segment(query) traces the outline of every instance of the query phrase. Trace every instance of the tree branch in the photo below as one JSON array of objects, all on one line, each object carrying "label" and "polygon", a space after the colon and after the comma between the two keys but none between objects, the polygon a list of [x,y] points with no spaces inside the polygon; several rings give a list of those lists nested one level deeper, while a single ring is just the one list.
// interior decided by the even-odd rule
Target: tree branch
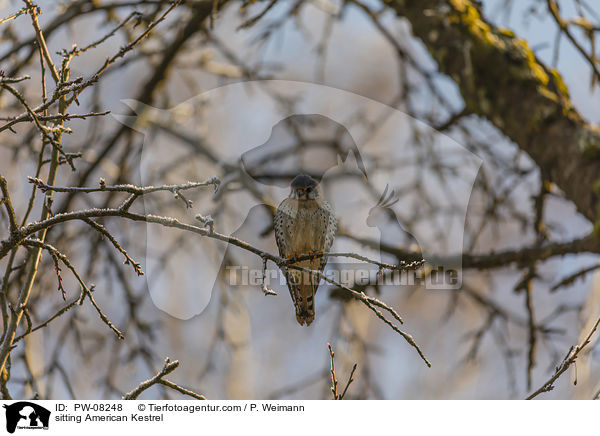
[{"label": "tree branch", "polygon": [[122,396],[123,400],[136,400],[140,394],[151,387],[157,384],[161,384],[184,394],[200,400],[206,400],[205,397],[190,390],[184,388],[172,382],[171,382],[162,378],[174,371],[179,365],[179,361],[175,361],[171,362],[169,358],[166,358],[163,368],[153,377],[139,384],[136,388]]},{"label": "tree branch", "polygon": [[554,389],[554,384],[559,377],[572,365],[574,364],[579,354],[590,342],[591,338],[600,324],[600,319],[599,317],[582,343],[570,348],[568,352],[560,364],[556,368],[555,373],[541,387],[526,398],[528,400],[532,399],[540,394]]},{"label": "tree branch", "polygon": [[[598,196],[600,192],[600,160],[589,158],[600,156],[600,129],[586,122],[571,104],[567,88],[558,72],[539,61],[527,43],[508,30],[496,27],[487,22],[473,2],[466,0],[392,0],[384,4],[409,20],[414,34],[421,39],[439,66],[439,70],[452,78],[458,85],[468,111],[486,118],[530,155],[550,180],[556,183],[576,206],[579,212],[593,222],[598,218]],[[596,228],[600,233],[600,223]]]}]

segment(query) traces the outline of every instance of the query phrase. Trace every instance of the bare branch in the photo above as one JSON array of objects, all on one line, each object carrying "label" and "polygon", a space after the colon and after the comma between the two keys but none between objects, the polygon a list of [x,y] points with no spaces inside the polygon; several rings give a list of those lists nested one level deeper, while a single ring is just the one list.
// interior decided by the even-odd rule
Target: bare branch
[{"label": "bare branch", "polygon": [[351,383],[354,381],[353,376],[357,368],[357,364],[355,363],[351,371],[346,385],[341,394],[338,391],[338,382],[335,371],[335,365],[334,352],[332,348],[331,344],[327,343],[328,347],[330,356],[330,363],[331,385],[331,391],[333,395],[333,400],[343,400],[346,394]]},{"label": "bare branch", "polygon": [[164,377],[174,371],[179,365],[179,361],[175,361],[171,362],[169,358],[166,357],[164,367],[153,377],[141,383],[131,391],[122,396],[123,400],[136,400],[140,394],[151,387],[157,384],[161,384],[177,391],[185,395],[187,395],[200,400],[205,400],[205,397],[190,390],[183,388],[180,386],[163,378]]},{"label": "bare branch", "polygon": [[3,197],[0,201],[0,204],[4,204],[7,211],[9,221],[9,225],[10,233],[14,233],[18,230],[19,226],[17,221],[15,212],[11,202],[10,196],[8,191],[7,182],[5,178],[0,174],[0,189],[2,193]]},{"label": "bare branch", "polygon": [[570,348],[566,355],[559,365],[557,366],[554,374],[541,387],[526,398],[529,400],[534,398],[540,394],[554,389],[554,384],[559,377],[572,365],[574,364],[579,354],[590,342],[591,338],[597,329],[600,323],[600,319],[599,317],[582,343]]},{"label": "bare branch", "polygon": [[93,284],[90,289],[86,284],[67,257],[51,245],[35,239],[28,239],[24,241],[25,245],[43,248],[61,260],[71,271],[81,286],[83,291],[80,298],[80,304],[82,303],[84,298],[87,296],[103,322],[116,334],[119,339],[124,339],[123,335],[114,325],[102,311],[94,299],[92,294],[94,286]]},{"label": "bare branch", "polygon": [[38,19],[38,15],[40,11],[39,7],[33,5],[33,3],[29,0],[24,0],[27,6],[28,11],[31,17],[32,23],[35,30],[37,41],[40,49],[49,67],[51,73],[54,80],[57,84],[61,81],[61,78],[52,59],[50,54],[42,31],[40,27]]},{"label": "bare branch", "polygon": [[51,191],[58,192],[84,193],[105,192],[123,192],[133,194],[137,196],[142,196],[151,193],[161,191],[169,191],[175,193],[190,189],[212,185],[217,189],[221,181],[215,176],[214,176],[202,182],[188,182],[183,184],[173,185],[152,186],[140,187],[129,184],[125,185],[116,185],[112,186],[103,184],[97,188],[73,187],[58,187],[45,184],[42,180],[29,177],[29,182],[35,184],[43,192]]}]

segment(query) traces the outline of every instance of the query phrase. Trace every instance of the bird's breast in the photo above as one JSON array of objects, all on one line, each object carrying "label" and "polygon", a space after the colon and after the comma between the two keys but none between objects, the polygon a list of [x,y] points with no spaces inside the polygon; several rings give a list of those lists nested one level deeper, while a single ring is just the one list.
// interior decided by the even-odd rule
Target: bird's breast
[{"label": "bird's breast", "polygon": [[324,246],[324,240],[327,222],[329,217],[320,205],[318,201],[314,200],[305,200],[301,201],[295,200],[291,200],[296,204],[290,204],[294,217],[291,232],[291,244],[295,252],[304,253],[312,251],[322,251]]}]

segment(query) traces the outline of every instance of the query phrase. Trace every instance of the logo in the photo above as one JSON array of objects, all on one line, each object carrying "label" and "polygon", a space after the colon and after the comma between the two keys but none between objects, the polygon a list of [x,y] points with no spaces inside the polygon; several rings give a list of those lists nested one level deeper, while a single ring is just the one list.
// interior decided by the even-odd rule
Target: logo
[{"label": "logo", "polygon": [[6,416],[6,428],[9,433],[14,433],[16,429],[48,429],[49,421],[51,412],[43,407],[34,403],[22,401],[8,405],[4,405]]},{"label": "logo", "polygon": [[[309,175],[319,186],[321,198],[328,202],[343,232],[335,237],[328,251],[340,256],[328,256],[323,279],[329,279],[332,291],[346,287],[387,285],[396,290],[399,285],[452,290],[461,289],[463,239],[468,206],[482,160],[458,142],[398,109],[347,91],[311,83],[275,80],[232,83],[199,95],[168,109],[158,109],[130,99],[121,101],[131,108],[131,115],[116,115],[117,120],[145,135],[138,168],[143,186],[172,186],[176,201],[157,201],[150,196],[142,196],[143,209],[155,216],[172,217],[187,225],[200,226],[272,254],[279,253],[272,218],[280,203],[291,195],[291,181],[299,174]],[[277,265],[220,238],[182,238],[169,227],[148,223],[145,238],[145,270],[150,296],[158,308],[179,319],[188,319],[205,311],[215,290],[226,286],[259,286],[267,293],[288,293],[287,279]],[[213,174],[223,175],[215,192],[196,189],[176,190],[190,181],[212,180]],[[310,247],[318,243],[304,236],[294,243]],[[310,215],[312,229],[319,223],[320,209]],[[400,263],[415,264],[415,268],[387,268]],[[342,254],[360,254],[367,261]]]}]

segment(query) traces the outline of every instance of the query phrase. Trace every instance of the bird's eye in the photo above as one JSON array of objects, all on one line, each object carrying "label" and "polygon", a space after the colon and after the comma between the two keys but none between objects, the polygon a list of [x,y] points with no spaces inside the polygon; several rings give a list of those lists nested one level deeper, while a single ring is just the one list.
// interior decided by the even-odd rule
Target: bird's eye
[{"label": "bird's eye", "polygon": [[308,188],[307,189],[308,194],[309,193],[312,192],[312,188],[310,187]]}]

